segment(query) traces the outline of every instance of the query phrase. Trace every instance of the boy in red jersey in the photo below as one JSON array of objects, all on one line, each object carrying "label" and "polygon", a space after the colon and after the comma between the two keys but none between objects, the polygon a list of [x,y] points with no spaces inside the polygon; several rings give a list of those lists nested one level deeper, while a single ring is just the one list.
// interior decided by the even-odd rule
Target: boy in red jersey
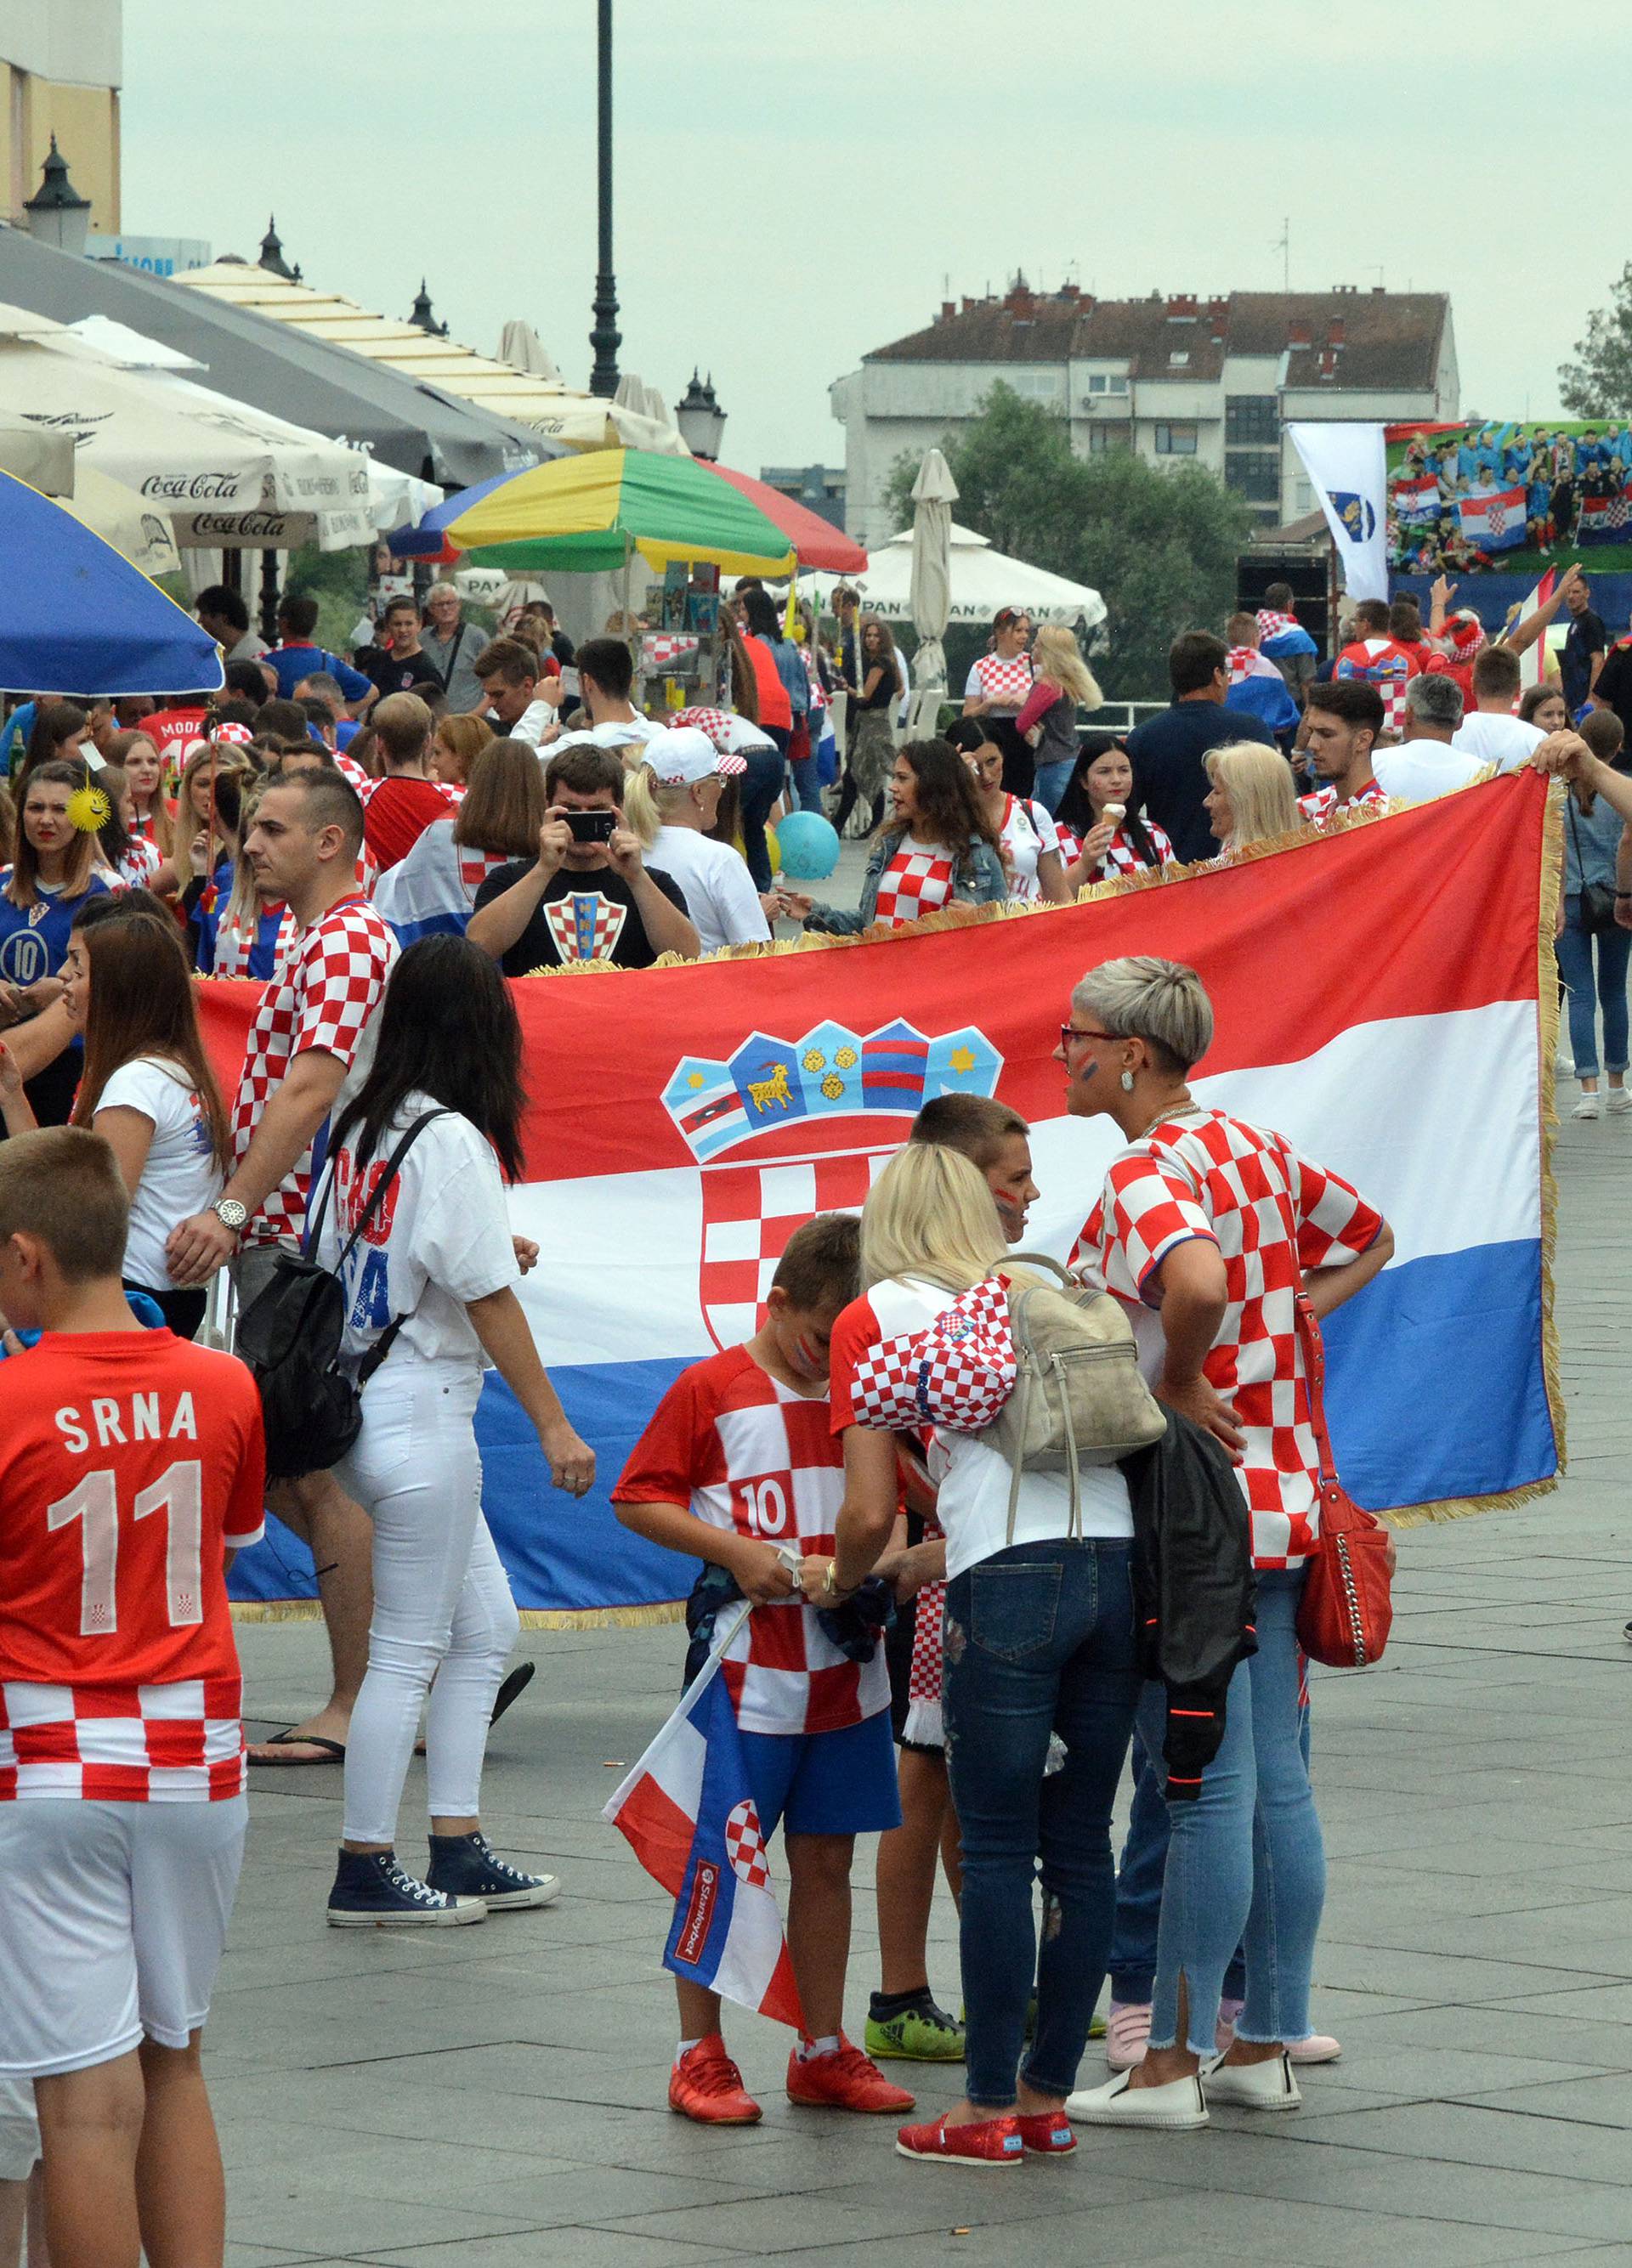
[{"label": "boy in red jersey", "polygon": [[[809,2032],[790,2057],[786,2088],[792,2102],[883,2115],[912,2106],[913,2096],[891,2084],[841,2031],[851,1918],[850,1873],[855,1835],[899,1825],[883,1647],[862,1663],[850,1659],[829,1638],[781,1551],[786,1545],[826,1566],[844,1487],[842,1449],[831,1432],[827,1388],[830,1330],[856,1290],[860,1227],[853,1216],[821,1215],[795,1230],[772,1276],[764,1328],[746,1344],[690,1366],[669,1388],[631,1455],[611,1498],[621,1522],[652,1541],[725,1570],[754,1608],[722,1660],[764,1836],[782,1822],[789,1874],[787,1944]],[[762,2116],[722,2041],[719,1996],[690,1980],[676,1978],[682,2037],[669,2082],[670,2108],[701,2123],[753,2124]]]},{"label": "boy in red jersey", "polygon": [[88,1130],[31,1132],[0,1147],[0,1310],[11,1326],[43,1334],[26,1353],[10,1339],[0,1403],[0,2078],[33,2081],[42,2139],[48,2235],[54,2268],[137,2268],[144,2238],[150,2259],[203,2268],[223,2258],[225,2202],[221,2162],[198,2050],[238,1878],[247,1821],[239,1667],[225,1587],[225,1561],[262,1533],[263,1453],[258,1395],[237,1359],[135,1325],[120,1283],[129,1207],[111,1148]]}]

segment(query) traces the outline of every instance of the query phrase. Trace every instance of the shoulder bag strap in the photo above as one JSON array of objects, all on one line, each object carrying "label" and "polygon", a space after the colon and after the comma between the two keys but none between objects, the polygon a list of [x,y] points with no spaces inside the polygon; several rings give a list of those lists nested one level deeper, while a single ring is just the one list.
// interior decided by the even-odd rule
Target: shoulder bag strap
[{"label": "shoulder bag strap", "polygon": [[1002,1268],[1004,1271],[1015,1264],[1029,1265],[1041,1269],[1053,1275],[1067,1289],[1075,1290],[1079,1288],[1065,1266],[1051,1256],[1038,1252],[1022,1250],[1006,1253],[1003,1256]]},{"label": "shoulder bag strap", "polygon": [[448,690],[456,668],[458,654],[469,625],[462,619],[448,654],[445,675],[439,672],[445,695]]},{"label": "shoulder bag strap", "polygon": [[1324,1397],[1325,1371],[1324,1343],[1313,1307],[1301,1277],[1296,1297],[1296,1332],[1303,1357],[1311,1426],[1315,1439],[1322,1482],[1336,1480],[1336,1468],[1326,1422]]},{"label": "shoulder bag strap", "polygon": [[424,1129],[436,1118],[454,1114],[443,1106],[420,1116],[405,1132],[389,1158],[386,1169],[370,1198],[356,1227],[339,1256],[335,1272],[341,1274],[354,1248],[377,1214],[387,1191],[396,1177],[404,1158]]}]

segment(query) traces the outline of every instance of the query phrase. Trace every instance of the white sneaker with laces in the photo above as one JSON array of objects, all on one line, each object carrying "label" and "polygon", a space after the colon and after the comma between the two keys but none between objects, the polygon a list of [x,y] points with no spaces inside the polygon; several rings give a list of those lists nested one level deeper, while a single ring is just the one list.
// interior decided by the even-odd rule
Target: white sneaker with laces
[{"label": "white sneaker with laces", "polygon": [[1208,2103],[1262,2111],[1290,2111],[1301,2107],[1302,2095],[1293,2076],[1289,2057],[1284,2050],[1278,2057],[1253,2064],[1228,2065],[1220,2058],[1203,2069],[1202,2092]]},{"label": "white sneaker with laces", "polygon": [[1606,1101],[1607,1112],[1611,1115],[1623,1115],[1632,1108],[1632,1094],[1624,1086],[1611,1086],[1607,1091]]},{"label": "white sneaker with laces", "polygon": [[1579,1120],[1596,1120],[1603,1116],[1604,1106],[1601,1095],[1596,1093],[1583,1094],[1573,1108],[1571,1115],[1573,1118]]}]

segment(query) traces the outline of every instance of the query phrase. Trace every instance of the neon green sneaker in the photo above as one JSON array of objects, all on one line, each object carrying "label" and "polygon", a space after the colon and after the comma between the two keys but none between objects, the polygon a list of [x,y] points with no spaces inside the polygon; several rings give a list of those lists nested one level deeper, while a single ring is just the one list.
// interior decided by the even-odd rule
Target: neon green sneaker
[{"label": "neon green sneaker", "polygon": [[875,2058],[949,2063],[962,2061],[964,2052],[964,2030],[928,1997],[881,2021],[869,2014],[865,2027],[866,2053]]}]

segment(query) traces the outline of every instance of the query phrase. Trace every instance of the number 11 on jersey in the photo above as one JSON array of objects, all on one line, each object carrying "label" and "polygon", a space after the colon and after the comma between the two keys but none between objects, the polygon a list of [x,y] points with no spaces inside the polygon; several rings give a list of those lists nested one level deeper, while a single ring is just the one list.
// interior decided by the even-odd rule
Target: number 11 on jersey
[{"label": "number 11 on jersey", "polygon": [[[48,1527],[54,1533],[78,1521],[81,1532],[82,1573],[80,1635],[86,1637],[110,1635],[117,1631],[118,1508],[114,1473],[106,1469],[86,1473],[70,1493],[48,1506]],[[134,1499],[133,1515],[139,1521],[163,1509],[167,1516],[165,1585],[168,1621],[172,1629],[200,1624],[204,1616],[202,1592],[202,1473],[196,1460],[175,1462]]]}]

